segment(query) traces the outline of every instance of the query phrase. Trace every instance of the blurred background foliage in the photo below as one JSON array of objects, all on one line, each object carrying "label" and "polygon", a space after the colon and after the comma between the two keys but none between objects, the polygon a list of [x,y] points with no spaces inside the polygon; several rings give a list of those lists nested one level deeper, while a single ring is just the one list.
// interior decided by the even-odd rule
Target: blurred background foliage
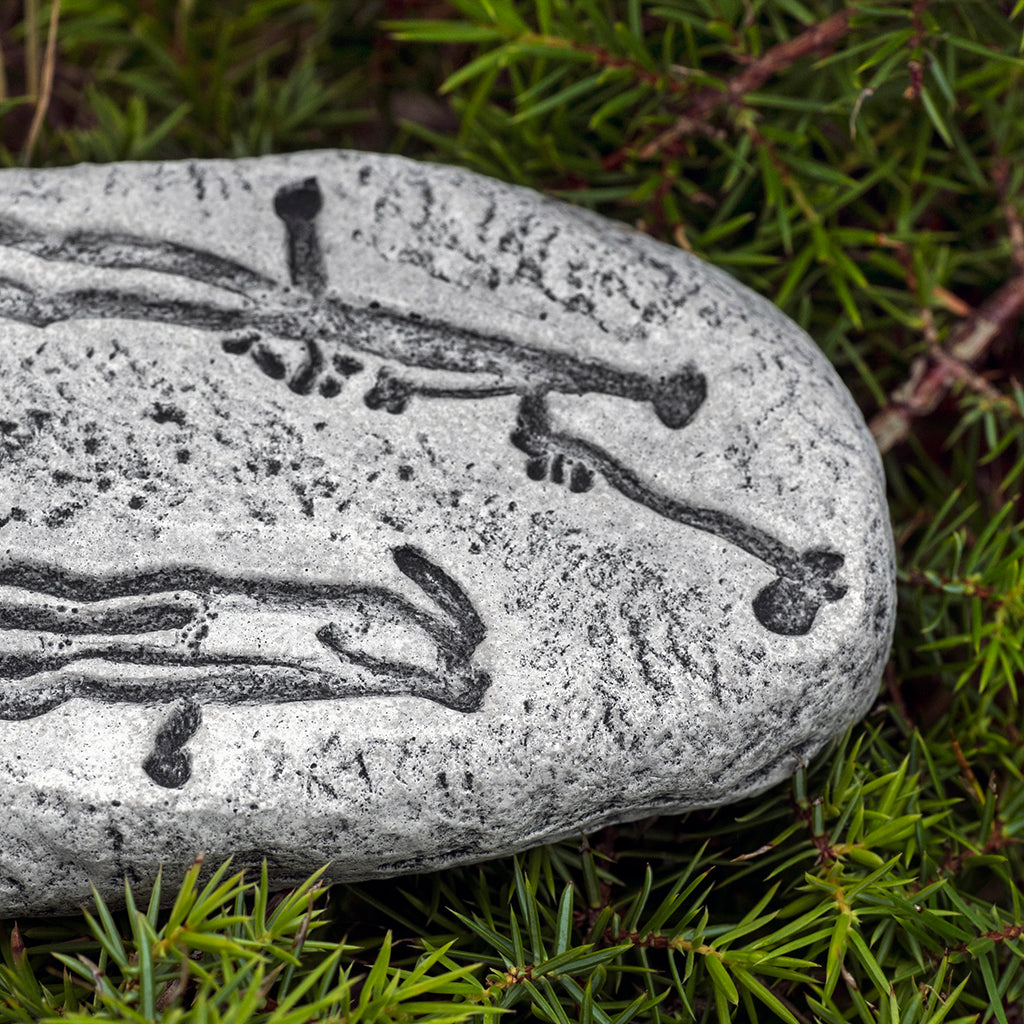
[{"label": "blurred background foliage", "polygon": [[218,876],[204,891],[193,874],[170,913],[141,893],[126,912],[1,925],[0,1019],[456,1021],[510,1015],[555,1022],[697,1021],[892,1022],[1024,1021],[1022,669],[1024,665],[1024,390],[1020,387],[1024,296],[1024,2],[1017,0],[311,0],[10,0],[0,7],[0,163],[39,166],[87,161],[228,157],[322,147],[358,147],[456,163],[591,207],[722,266],[776,302],[813,335],[851,387],[884,453],[898,557],[901,601],[893,654],[876,706],[834,749],[763,798],[734,807],[642,822],[483,865],[392,881],[270,897],[271,880]]}]

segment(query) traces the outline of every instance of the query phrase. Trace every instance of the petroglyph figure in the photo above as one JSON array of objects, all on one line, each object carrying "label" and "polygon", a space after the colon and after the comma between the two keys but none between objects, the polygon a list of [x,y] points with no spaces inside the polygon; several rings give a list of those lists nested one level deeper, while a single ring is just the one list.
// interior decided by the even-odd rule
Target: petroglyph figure
[{"label": "petroglyph figure", "polygon": [[[396,568],[422,591],[438,611],[425,611],[391,589],[353,584],[301,584],[290,580],[220,575],[196,568],[162,569],[147,573],[98,576],[6,560],[0,568],[0,720],[23,720],[42,715],[79,696],[104,702],[171,705],[173,710],[144,766],[157,784],[182,786],[191,773],[190,759],[181,749],[199,727],[203,703],[288,702],[391,695],[418,696],[459,712],[477,711],[491,680],[472,664],[473,654],[485,636],[485,627],[461,585],[418,550],[405,545],[391,551]],[[283,616],[296,623],[277,654],[269,636]],[[404,658],[410,649],[419,655],[415,661]]]},{"label": "petroglyph figure", "polygon": [[[317,180],[311,177],[283,186],[274,194],[274,212],[283,224],[290,287],[285,287],[241,264],[192,247],[130,235],[81,232],[57,237],[0,217],[0,242],[43,258],[106,268],[139,268],[184,277],[246,297],[244,309],[192,301],[169,300],[145,292],[113,287],[43,293],[12,279],[0,279],[0,315],[38,326],[78,318],[124,318],[186,325],[216,334],[225,352],[251,360],[257,369],[301,396],[315,392],[328,399],[341,393],[346,380],[364,373],[363,355],[386,361],[362,397],[367,407],[401,415],[413,400],[481,401],[498,396],[519,395],[519,413],[510,441],[527,455],[526,472],[531,479],[563,485],[572,493],[588,492],[599,477],[625,498],[673,522],[719,536],[764,562],[778,575],[752,599],[753,612],[765,629],[788,636],[808,633],[822,604],[841,600],[847,588],[834,578],[845,562],[842,553],[823,547],[801,552],[727,512],[693,505],[646,482],[641,470],[624,465],[593,440],[557,432],[551,428],[546,400],[551,395],[607,394],[651,406],[664,430],[680,430],[693,420],[708,397],[709,383],[697,367],[687,362],[669,374],[649,375],[535,346],[502,334],[468,330],[450,322],[388,307],[375,301],[359,307],[331,295],[317,224],[324,202]],[[465,376],[465,385],[441,386],[416,371],[444,371]],[[274,342],[283,340],[302,347],[298,365],[292,366]]]}]

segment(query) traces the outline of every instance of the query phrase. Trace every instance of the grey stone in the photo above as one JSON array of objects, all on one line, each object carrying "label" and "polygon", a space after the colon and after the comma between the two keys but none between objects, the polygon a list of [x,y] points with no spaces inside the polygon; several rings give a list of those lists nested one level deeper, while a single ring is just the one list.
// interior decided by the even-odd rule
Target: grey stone
[{"label": "grey stone", "polygon": [[484,858],[629,819],[740,800],[782,780],[870,706],[889,645],[894,605],[892,548],[879,459],[854,402],[811,340],[769,303],[701,261],[599,217],[461,170],[360,153],[323,152],[251,160],[91,166],[0,174],[0,907],[0,915],[70,908],[87,899],[89,880],[115,899],[125,876],[144,886],[164,863],[170,885],[199,852],[249,865],[266,856],[278,881],[293,881],[327,860],[336,880],[392,874]]}]

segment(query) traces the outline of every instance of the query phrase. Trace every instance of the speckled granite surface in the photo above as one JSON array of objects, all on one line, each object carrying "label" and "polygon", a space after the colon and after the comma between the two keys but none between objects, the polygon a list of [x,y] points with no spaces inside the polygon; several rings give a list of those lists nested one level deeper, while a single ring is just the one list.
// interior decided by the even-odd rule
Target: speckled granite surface
[{"label": "speckled granite surface", "polygon": [[298,878],[330,859],[334,878],[359,878],[484,858],[615,821],[741,799],[780,781],[870,705],[888,648],[894,612],[892,548],[878,457],[853,401],[811,341],[771,305],[700,261],[611,223],[465,171],[358,153],[325,152],[239,161],[98,166],[0,173],[0,848],[0,916],[73,907],[87,898],[89,880],[115,899],[125,876],[144,885],[163,862],[172,883],[200,852],[246,865],[267,857],[279,881]]}]

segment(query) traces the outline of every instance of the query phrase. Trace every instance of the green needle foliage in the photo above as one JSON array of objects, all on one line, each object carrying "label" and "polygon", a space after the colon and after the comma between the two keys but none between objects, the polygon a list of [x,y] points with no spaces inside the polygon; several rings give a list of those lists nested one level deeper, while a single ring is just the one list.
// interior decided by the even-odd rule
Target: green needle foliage
[{"label": "green needle foliage", "polygon": [[[127,910],[116,919],[97,894],[94,914],[83,915],[89,936],[81,940],[51,941],[27,952],[17,926],[2,949],[6,965],[0,968],[0,1021],[25,1022],[40,1020],[201,1021],[213,1024],[261,1021],[270,1024],[296,1024],[313,1019],[371,1022],[413,1018],[438,1024],[491,1016],[491,1011],[473,1006],[484,989],[469,966],[445,966],[447,947],[425,953],[410,970],[393,965],[390,936],[379,943],[375,956],[357,977],[351,955],[358,947],[310,938],[323,923],[316,876],[283,897],[271,897],[266,868],[257,884],[246,884],[242,873],[228,877],[225,863],[199,888],[200,860],[191,868],[169,911],[160,911],[161,887],[158,881],[144,910],[137,908],[131,889],[126,887]],[[40,983],[33,960],[42,955],[64,967],[51,985]],[[435,998],[440,995],[464,1004],[454,1010]]]},{"label": "green needle foliage", "polygon": [[129,893],[127,912],[96,905],[86,916],[3,925],[0,1020],[383,1021],[543,1020],[554,1023],[741,1022],[925,1024],[1024,1021],[1024,759],[1020,685],[1024,675],[1024,396],[1021,359],[1024,306],[1024,0],[420,0],[416,3],[312,0],[64,0],[59,6],[28,0],[0,9],[0,159],[7,164],[241,155],[322,146],[361,145],[458,163],[595,208],[718,264],[775,301],[815,337],[854,392],[884,452],[899,565],[900,611],[891,663],[873,712],[789,784],[739,806],[628,825],[476,867],[334,889],[326,897],[312,879],[290,896],[272,896],[270,879],[191,874],[179,894]]}]

